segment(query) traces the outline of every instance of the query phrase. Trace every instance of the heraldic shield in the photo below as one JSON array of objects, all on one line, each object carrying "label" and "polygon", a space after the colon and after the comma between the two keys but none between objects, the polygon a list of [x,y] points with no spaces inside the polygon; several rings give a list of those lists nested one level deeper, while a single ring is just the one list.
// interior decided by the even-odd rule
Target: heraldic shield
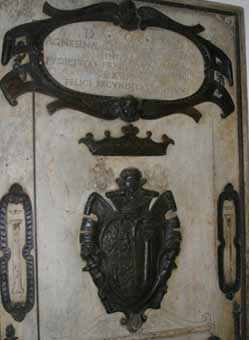
[{"label": "heraldic shield", "polygon": [[111,201],[112,205],[97,193],[92,193],[86,204],[80,233],[81,255],[87,264],[84,270],[89,271],[98,289],[98,293],[107,313],[123,312],[127,318],[122,319],[121,323],[126,326],[130,332],[136,332],[146,320],[145,312],[148,308],[159,309],[164,295],[167,291],[167,282],[171,275],[172,270],[176,268],[175,260],[180,250],[181,235],[179,230],[180,224],[176,212],[176,205],[172,193],[168,191],[164,192],[159,196],[158,192],[147,190],[143,188],[146,181],[139,170],[135,168],[127,168],[122,171],[117,181],[120,190],[107,192],[106,197]]}]

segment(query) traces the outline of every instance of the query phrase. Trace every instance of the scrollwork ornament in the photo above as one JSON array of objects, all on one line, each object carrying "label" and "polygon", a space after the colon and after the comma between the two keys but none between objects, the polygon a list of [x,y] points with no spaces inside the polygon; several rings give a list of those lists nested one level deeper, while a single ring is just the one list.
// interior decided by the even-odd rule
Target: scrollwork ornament
[{"label": "scrollwork ornament", "polygon": [[[102,2],[76,10],[59,10],[45,2],[43,10],[50,18],[29,23],[13,28],[5,34],[2,56],[2,64],[7,65],[11,58],[15,57],[19,60],[19,64],[3,77],[0,83],[0,87],[11,105],[17,105],[17,98],[25,93],[34,91],[48,95],[54,99],[47,107],[50,114],[62,109],[73,109],[98,118],[109,120],[119,119],[130,123],[142,119],[150,120],[160,118],[177,113],[186,115],[198,122],[201,117],[201,112],[195,107],[202,103],[211,102],[219,106],[222,111],[222,119],[234,112],[235,107],[232,99],[226,88],[224,78],[228,80],[229,85],[233,86],[233,77],[232,64],[228,56],[219,48],[198,34],[205,30],[202,25],[188,26],[178,23],[156,9],[148,6],[137,7],[133,0],[123,0],[119,5],[113,2]],[[123,97],[104,96],[80,92],[68,88],[57,82],[48,71],[44,59],[44,41],[53,31],[65,25],[81,22],[110,22],[128,31],[143,30],[153,27],[178,33],[188,39],[199,49],[204,61],[204,79],[200,88],[190,96],[173,100],[162,100],[137,98],[131,95]],[[19,56],[28,56],[24,60]]]}]

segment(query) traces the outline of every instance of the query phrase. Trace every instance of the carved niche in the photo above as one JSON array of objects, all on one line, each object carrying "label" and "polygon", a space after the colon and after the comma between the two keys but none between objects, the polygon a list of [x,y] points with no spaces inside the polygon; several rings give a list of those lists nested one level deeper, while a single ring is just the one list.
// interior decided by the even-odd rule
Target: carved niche
[{"label": "carved niche", "polygon": [[[146,320],[145,312],[148,308],[159,309],[164,295],[167,291],[167,282],[176,266],[175,260],[180,250],[181,235],[179,230],[180,224],[176,213],[176,205],[172,193],[168,191],[164,192],[159,196],[158,192],[147,190],[143,188],[146,181],[139,170],[135,168],[127,168],[122,171],[117,181],[119,189],[115,191],[107,192],[106,197],[112,202],[113,206],[97,193],[92,193],[86,204],[80,233],[81,255],[87,263],[84,271],[89,271],[98,289],[98,293],[107,313],[123,312],[127,318],[122,319],[121,323],[126,326],[130,332],[136,332]],[[157,198],[152,205],[153,198]]]},{"label": "carved niche", "polygon": [[[19,322],[23,321],[27,313],[31,311],[34,305],[35,295],[34,272],[34,259],[31,253],[34,247],[33,234],[33,219],[31,202],[29,196],[25,193],[20,185],[16,183],[12,185],[9,191],[0,201],[0,250],[2,254],[0,257],[0,286],[2,302],[4,308],[14,319],[14,320]],[[17,207],[21,205],[23,209],[25,230],[24,244],[21,244],[21,218],[18,216],[13,218],[10,224],[8,216],[8,207],[12,204]],[[26,270],[26,290],[22,285],[22,277],[21,256],[25,262]],[[10,289],[10,261],[15,261],[13,268],[14,273],[12,273],[12,289]],[[26,296],[25,301],[16,297],[22,291],[22,296]],[[11,247],[9,238],[12,233],[12,247]],[[15,294],[15,301],[11,298],[13,294]]]},{"label": "carved niche", "polygon": [[219,285],[221,290],[229,300],[233,300],[235,293],[239,291],[241,284],[241,220],[240,198],[238,192],[235,191],[232,184],[228,183],[225,187],[223,192],[220,195],[218,201],[218,239],[219,243],[218,250],[218,267]]}]

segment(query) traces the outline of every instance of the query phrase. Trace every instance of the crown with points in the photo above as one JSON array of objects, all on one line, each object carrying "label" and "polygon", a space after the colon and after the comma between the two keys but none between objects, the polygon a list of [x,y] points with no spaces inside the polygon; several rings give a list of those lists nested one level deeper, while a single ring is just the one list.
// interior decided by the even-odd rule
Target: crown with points
[{"label": "crown with points", "polygon": [[110,131],[105,131],[105,138],[101,140],[96,141],[92,133],[88,133],[85,137],[80,139],[79,143],[85,144],[93,155],[108,156],[157,156],[166,155],[169,144],[174,144],[174,141],[166,135],[162,135],[162,142],[154,142],[151,138],[152,134],[151,131],[147,131],[146,137],[142,138],[138,137],[139,129],[132,125],[122,127],[123,136],[119,137],[112,137]]}]

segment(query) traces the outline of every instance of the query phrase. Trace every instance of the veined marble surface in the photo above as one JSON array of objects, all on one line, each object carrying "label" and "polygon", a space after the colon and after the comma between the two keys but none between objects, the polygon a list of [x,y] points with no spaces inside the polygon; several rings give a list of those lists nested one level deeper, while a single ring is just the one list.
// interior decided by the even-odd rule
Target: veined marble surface
[{"label": "veined marble surface", "polygon": [[[113,136],[119,136],[121,127],[126,124],[119,120],[110,122],[98,119],[70,110],[64,110],[52,116],[47,115],[46,104],[52,100],[44,95],[35,94],[35,123],[33,119],[32,95],[26,95],[20,98],[18,107],[10,107],[0,92],[1,113],[0,140],[1,175],[0,180],[1,195],[5,194],[12,182],[20,182],[34,203],[33,188],[36,179],[38,266],[38,298],[35,307],[20,324],[13,322],[10,315],[0,307],[1,340],[5,338],[5,327],[12,322],[20,340],[39,340],[37,329],[38,320],[41,339],[52,340],[145,340],[149,339],[206,340],[212,334],[219,335],[224,340],[233,340],[233,326],[232,305],[219,290],[217,272],[217,200],[225,185],[230,181],[237,191],[239,184],[237,110],[226,119],[221,119],[219,108],[213,104],[203,104],[198,107],[204,115],[198,124],[186,116],[179,114],[157,120],[136,122],[142,136],[148,130],[152,131],[154,140],[159,141],[162,135],[166,134],[175,141],[175,145],[170,145],[166,157],[96,157],[91,155],[86,147],[77,143],[80,138],[90,131],[98,138],[102,138],[105,130],[110,130]],[[160,311],[148,311],[149,317],[138,335],[131,335],[119,323],[120,313],[107,315],[97,295],[97,290],[88,273],[81,272],[83,265],[79,250],[79,233],[84,204],[92,190],[103,194],[116,188],[115,180],[122,169],[133,165],[140,169],[148,180],[146,188],[159,191],[172,190],[176,201],[183,239],[180,254],[177,260],[178,267],[168,282],[169,288]],[[44,52],[48,69],[57,80],[72,89],[105,95],[133,95],[146,98],[175,99],[192,94],[199,88],[203,80],[203,61],[199,51],[190,41],[175,33],[158,29],[149,29],[144,32],[128,32],[107,23],[83,23],[70,25],[55,31],[47,38]],[[227,88],[236,104],[236,76],[235,23],[232,17],[200,11],[152,4],[156,8],[175,20],[187,25],[202,24],[206,30],[201,35],[210,40],[224,51],[233,60],[235,85]],[[18,24],[44,18],[41,0],[13,0],[6,2],[0,0],[0,51],[5,32]],[[83,1],[51,0],[50,4],[62,9],[81,8]],[[0,78],[8,71],[8,67],[0,67]],[[85,6],[100,1],[84,1]],[[140,1],[137,5],[145,5]]]}]

